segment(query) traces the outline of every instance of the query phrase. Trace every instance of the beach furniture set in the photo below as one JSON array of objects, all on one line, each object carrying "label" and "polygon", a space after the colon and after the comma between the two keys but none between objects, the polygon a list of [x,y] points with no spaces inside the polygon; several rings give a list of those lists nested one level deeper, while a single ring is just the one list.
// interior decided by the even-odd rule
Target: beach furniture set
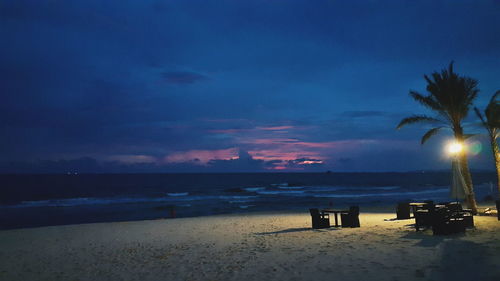
[{"label": "beach furniture set", "polygon": [[[360,227],[359,216],[359,206],[352,206],[347,210],[343,210],[333,209],[329,208],[320,210],[316,208],[310,209],[310,212],[312,220],[312,228],[315,229],[327,228],[331,227],[330,222],[330,214],[334,214],[334,220],[335,222],[334,227]],[[339,225],[338,217],[340,214],[341,224]]]},{"label": "beach furniture set", "polygon": [[420,229],[432,228],[433,234],[436,235],[444,235],[465,232],[466,228],[474,227],[474,223],[472,211],[467,209],[463,209],[459,202],[447,202],[435,204],[433,201],[423,201],[425,202],[399,203],[396,209],[397,219],[410,219],[410,208],[412,209],[416,232],[422,230]]}]

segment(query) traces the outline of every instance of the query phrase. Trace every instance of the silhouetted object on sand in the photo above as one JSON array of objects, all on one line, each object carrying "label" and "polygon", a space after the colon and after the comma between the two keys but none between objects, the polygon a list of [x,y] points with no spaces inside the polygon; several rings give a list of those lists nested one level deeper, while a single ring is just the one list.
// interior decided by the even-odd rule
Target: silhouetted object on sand
[{"label": "silhouetted object on sand", "polygon": [[312,219],[312,229],[329,228],[330,226],[330,224],[329,215],[324,213],[320,213],[318,209],[314,208],[312,209],[310,209],[309,208]]},{"label": "silhouetted object on sand", "polygon": [[465,227],[469,228],[470,227],[474,227],[474,223],[473,214],[472,210],[468,209],[463,209],[461,203],[459,202],[453,202],[446,204],[446,208],[451,212],[459,215],[463,217],[464,221]]},{"label": "silhouetted object on sand", "polygon": [[405,219],[409,219],[411,218],[410,213],[410,206],[408,202],[402,202],[398,203],[396,211],[398,220]]},{"label": "silhouetted object on sand", "polygon": [[431,201],[427,201],[414,212],[416,230],[418,231],[422,228],[432,228],[433,234],[436,235],[445,235],[465,232],[466,227],[473,227],[474,223],[472,214],[472,210],[464,210],[459,202],[443,203],[436,205]]},{"label": "silhouetted object on sand", "polygon": [[446,235],[460,233],[464,233],[466,227],[463,215],[462,213],[453,212],[446,208],[440,208],[435,211],[432,218],[433,221],[432,226],[433,235]]},{"label": "silhouetted object on sand", "polygon": [[351,206],[347,212],[343,213],[341,213],[341,223],[342,227],[360,227],[359,214],[359,207],[357,206]]},{"label": "silhouetted object on sand", "polygon": [[496,203],[497,215],[499,222],[500,220],[500,199],[495,201]]},{"label": "silhouetted object on sand", "polygon": [[433,222],[432,220],[434,215],[435,210],[435,206],[433,202],[434,201],[424,201],[425,204],[420,207],[418,207],[414,213],[415,221],[415,226],[417,232],[421,229],[419,228],[424,228],[431,227]]}]

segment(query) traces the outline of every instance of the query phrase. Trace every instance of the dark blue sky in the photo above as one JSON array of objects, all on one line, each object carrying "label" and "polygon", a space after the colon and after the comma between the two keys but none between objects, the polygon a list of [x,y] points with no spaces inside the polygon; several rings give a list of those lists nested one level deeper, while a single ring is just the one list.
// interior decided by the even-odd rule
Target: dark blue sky
[{"label": "dark blue sky", "polygon": [[[396,132],[395,127],[403,116],[427,112],[407,96],[410,89],[425,92],[423,75],[441,69],[454,59],[457,72],[478,79],[481,91],[475,105],[483,108],[500,83],[500,2],[492,0],[478,1],[280,1],[276,0],[256,1],[18,1],[3,1],[0,5],[0,94],[1,146],[0,161],[4,170],[57,169],[116,171],[259,171],[263,170],[316,171],[399,171],[449,168],[449,160],[441,152],[449,135],[439,136],[422,147],[419,138],[426,130],[425,126],[408,127]],[[492,169],[487,141],[477,138],[483,145],[482,153],[471,155],[471,168]],[[472,115],[466,128],[467,132],[482,132]]]}]

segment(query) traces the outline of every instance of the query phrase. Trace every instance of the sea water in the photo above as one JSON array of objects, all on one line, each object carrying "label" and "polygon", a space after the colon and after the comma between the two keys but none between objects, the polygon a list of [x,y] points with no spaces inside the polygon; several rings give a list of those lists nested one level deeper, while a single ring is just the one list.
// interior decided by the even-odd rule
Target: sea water
[{"label": "sea water", "polygon": [[[310,208],[334,207],[343,208],[353,205],[366,206],[395,204],[401,201],[412,201],[433,200],[437,202],[450,201],[449,194],[450,174],[446,172],[414,172],[410,173],[261,173],[221,174],[109,174],[67,175],[0,175],[0,229],[83,223],[187,217],[262,211],[306,211]],[[490,185],[495,179],[495,173],[474,173],[475,191],[479,201],[491,193]]]}]

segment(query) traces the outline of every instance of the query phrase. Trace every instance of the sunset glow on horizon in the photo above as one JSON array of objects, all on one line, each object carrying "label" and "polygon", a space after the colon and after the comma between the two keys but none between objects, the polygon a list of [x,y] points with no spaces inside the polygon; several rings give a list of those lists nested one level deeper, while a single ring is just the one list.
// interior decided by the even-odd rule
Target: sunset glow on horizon
[{"label": "sunset glow on horizon", "polygon": [[[208,1],[106,1],[89,0],[80,2],[54,1],[7,1],[0,10],[3,40],[0,69],[0,87],[5,96],[0,112],[4,121],[0,172],[13,173],[25,170],[58,172],[64,165],[101,172],[217,172],[266,171],[270,169],[314,171],[392,171],[446,168],[441,144],[449,135],[436,136],[437,145],[420,146],[418,142],[425,128],[395,130],[402,117],[425,112],[408,98],[409,91],[426,92],[426,81],[421,77],[454,61],[457,72],[478,79],[481,91],[474,104],[482,109],[498,88],[500,39],[494,31],[499,21],[495,6],[489,2],[452,1],[452,5],[436,4],[431,1],[411,5],[397,0],[382,6],[374,2],[322,1],[313,5],[306,1],[226,1],[219,3]],[[487,140],[477,136],[472,167],[480,169],[491,167],[492,157],[486,153]],[[470,115],[464,124],[464,131],[474,134],[478,131]],[[472,12],[481,16],[482,21],[464,21]],[[429,30],[428,26],[438,26],[447,33]],[[427,24],[417,24],[425,12]]]}]

